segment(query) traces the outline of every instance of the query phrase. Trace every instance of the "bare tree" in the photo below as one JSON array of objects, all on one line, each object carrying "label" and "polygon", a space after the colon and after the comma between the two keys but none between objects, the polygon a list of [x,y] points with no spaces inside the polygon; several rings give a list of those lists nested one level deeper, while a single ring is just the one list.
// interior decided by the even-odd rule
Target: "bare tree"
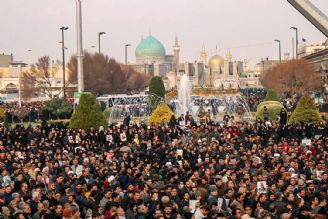
[{"label": "bare tree", "polygon": [[23,98],[28,98],[32,97],[37,93],[41,93],[45,94],[48,98],[52,99],[53,97],[55,82],[55,76],[59,69],[60,63],[57,61],[55,64],[51,65],[50,62],[51,61],[49,56],[40,57],[36,63],[32,65],[29,71],[24,71],[22,75],[21,84],[21,90]]},{"label": "bare tree", "polygon": [[284,93],[284,92],[288,93],[292,95],[296,93],[305,94],[314,91],[318,91],[322,88],[322,83],[319,74],[315,72],[314,66],[302,58],[297,60],[292,60],[275,66],[271,69],[266,72],[262,75],[261,82],[264,87],[268,89],[273,90],[279,93]]},{"label": "bare tree", "polygon": [[[84,52],[84,60],[83,64],[84,72],[84,83],[85,91],[91,92],[95,94],[105,94],[126,93],[143,90],[149,83],[150,79],[147,75],[137,72],[128,66],[122,65],[107,56],[98,53],[92,54],[88,52]],[[77,64],[76,57],[73,55],[68,63],[69,74],[68,83],[76,83],[77,79]]]}]

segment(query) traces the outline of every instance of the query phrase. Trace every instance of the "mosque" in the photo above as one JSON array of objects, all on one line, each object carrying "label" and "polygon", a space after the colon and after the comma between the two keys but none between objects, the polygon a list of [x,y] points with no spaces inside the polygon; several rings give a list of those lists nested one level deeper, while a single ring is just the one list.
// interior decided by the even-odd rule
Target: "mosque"
[{"label": "mosque", "polygon": [[130,63],[129,65],[139,72],[143,72],[152,76],[159,76],[163,78],[165,85],[168,89],[176,88],[180,75],[184,74],[188,75],[193,87],[197,87],[223,89],[238,89],[239,85],[238,83],[239,77],[243,71],[243,62],[232,60],[232,56],[228,48],[225,59],[217,53],[208,60],[207,59],[207,53],[204,44],[200,53],[200,60],[193,62],[187,62],[181,63],[179,58],[180,54],[180,45],[177,37],[175,37],[174,44],[172,50],[173,54],[167,54],[164,46],[160,41],[150,34],[149,36],[141,40],[135,50],[136,63]]}]

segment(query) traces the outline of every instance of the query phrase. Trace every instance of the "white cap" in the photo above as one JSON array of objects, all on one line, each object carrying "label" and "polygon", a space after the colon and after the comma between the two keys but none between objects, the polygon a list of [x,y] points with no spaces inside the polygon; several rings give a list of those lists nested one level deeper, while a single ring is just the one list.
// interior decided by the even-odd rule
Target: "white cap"
[{"label": "white cap", "polygon": [[291,173],[291,178],[298,177],[298,174],[293,173],[292,175]]},{"label": "white cap", "polygon": [[110,184],[115,178],[112,174],[107,180]]},{"label": "white cap", "polygon": [[288,172],[295,172],[295,169],[293,168],[289,168]]},{"label": "white cap", "polygon": [[168,162],[164,165],[168,166],[172,166],[172,163],[170,162]]}]

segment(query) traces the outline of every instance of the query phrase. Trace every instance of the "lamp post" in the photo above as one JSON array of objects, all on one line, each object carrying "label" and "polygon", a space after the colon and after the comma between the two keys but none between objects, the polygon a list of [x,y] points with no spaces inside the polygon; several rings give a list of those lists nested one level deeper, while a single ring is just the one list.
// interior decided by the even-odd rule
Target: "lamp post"
[{"label": "lamp post", "polygon": [[279,40],[273,40],[278,43],[279,47],[279,60],[281,64],[281,41]]},{"label": "lamp post", "polygon": [[265,59],[262,58],[261,62],[262,64],[262,76],[264,76],[264,71]]},{"label": "lamp post", "polygon": [[98,35],[98,44],[99,48],[98,46],[99,51],[98,49],[100,55],[101,52],[101,38],[100,40],[102,34],[103,35],[107,33],[103,32],[99,32]]},{"label": "lamp post", "polygon": [[65,100],[66,98],[66,94],[65,79],[65,51],[64,36],[64,31],[70,29],[67,27],[61,27],[60,29],[62,32],[62,60],[63,76],[63,96]]},{"label": "lamp post", "polygon": [[291,27],[289,28],[295,30],[296,36],[296,59],[298,59],[298,28],[296,27]]},{"label": "lamp post", "polygon": [[84,90],[84,86],[83,67],[83,52],[82,33],[82,4],[81,0],[76,0],[76,23],[77,43],[77,52],[76,56],[77,58],[77,62],[78,82],[78,92],[83,92]]},{"label": "lamp post", "polygon": [[19,73],[18,88],[18,101],[19,107],[20,109],[22,105],[21,100],[21,83],[22,73],[22,69],[20,65],[19,66]]},{"label": "lamp post", "polygon": [[125,47],[125,63],[127,66],[127,47],[132,45],[130,44],[126,44]]}]

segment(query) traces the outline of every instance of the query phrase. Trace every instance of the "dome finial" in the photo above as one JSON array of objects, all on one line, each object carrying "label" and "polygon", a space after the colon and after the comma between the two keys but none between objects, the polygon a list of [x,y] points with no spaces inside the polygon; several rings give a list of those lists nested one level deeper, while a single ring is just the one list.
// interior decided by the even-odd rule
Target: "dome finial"
[{"label": "dome finial", "polygon": [[176,46],[180,45],[178,43],[178,37],[176,33],[175,38],[175,46]]},{"label": "dome finial", "polygon": [[202,49],[202,53],[206,53],[205,44],[203,42]]},{"label": "dome finial", "polygon": [[151,36],[151,28],[149,28],[149,36]]},{"label": "dome finial", "polygon": [[216,55],[219,53],[217,52],[218,50],[218,46],[216,44]]},{"label": "dome finial", "polygon": [[206,65],[207,57],[207,53],[205,48],[205,44],[202,45],[201,58],[202,62],[205,67]]}]

